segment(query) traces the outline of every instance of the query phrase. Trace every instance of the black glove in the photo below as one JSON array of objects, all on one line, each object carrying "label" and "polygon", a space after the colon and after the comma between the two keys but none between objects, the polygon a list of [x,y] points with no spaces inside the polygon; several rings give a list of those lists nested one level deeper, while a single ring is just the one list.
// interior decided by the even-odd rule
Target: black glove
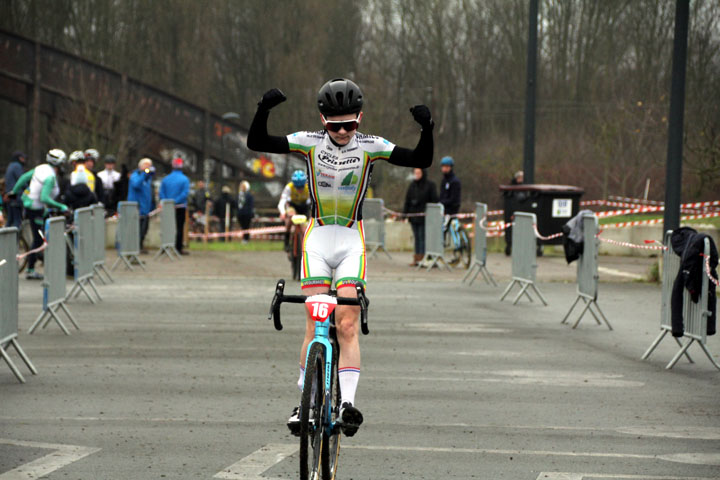
[{"label": "black glove", "polygon": [[269,90],[263,95],[261,99],[258,103],[258,108],[268,111],[286,100],[286,97],[283,92],[276,88],[274,88]]},{"label": "black glove", "polygon": [[435,125],[432,119],[431,113],[428,107],[424,105],[417,105],[409,109],[414,119],[423,129],[431,128]]}]

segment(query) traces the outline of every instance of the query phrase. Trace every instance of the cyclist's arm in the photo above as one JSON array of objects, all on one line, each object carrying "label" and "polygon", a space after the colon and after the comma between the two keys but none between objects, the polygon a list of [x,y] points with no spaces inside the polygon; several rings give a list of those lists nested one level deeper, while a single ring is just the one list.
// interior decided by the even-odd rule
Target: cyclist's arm
[{"label": "cyclist's arm", "polygon": [[281,194],[279,202],[277,207],[282,217],[286,212],[286,206],[290,199],[290,189],[287,185],[283,190]]},{"label": "cyclist's arm", "polygon": [[284,154],[290,152],[289,145],[287,138],[283,136],[272,136],[268,134],[267,127],[267,123],[269,115],[269,111],[262,108],[258,108],[248,132],[247,143],[248,148],[255,151]]},{"label": "cyclist's arm", "polygon": [[19,179],[18,179],[13,188],[12,191],[13,194],[16,195],[23,191],[26,188],[30,181],[35,170],[33,169],[23,174]]},{"label": "cyclist's arm", "polygon": [[49,207],[53,207],[59,209],[64,212],[68,210],[68,207],[66,205],[56,201],[52,197],[52,192],[56,184],[56,179],[54,176],[50,176],[44,181],[41,193],[40,200],[41,202]]},{"label": "cyclist's arm", "polygon": [[429,168],[432,164],[434,143],[432,133],[432,128],[421,129],[420,139],[414,150],[396,146],[393,150],[388,160],[392,164],[397,166],[419,168]]}]

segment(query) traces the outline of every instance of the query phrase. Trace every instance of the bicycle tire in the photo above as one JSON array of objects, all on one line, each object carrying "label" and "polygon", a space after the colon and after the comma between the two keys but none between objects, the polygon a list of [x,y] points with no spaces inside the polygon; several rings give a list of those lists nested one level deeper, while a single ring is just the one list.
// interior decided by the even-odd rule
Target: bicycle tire
[{"label": "bicycle tire", "polygon": [[[18,238],[18,254],[21,255],[25,254],[30,248],[27,241],[23,236],[19,235]],[[29,259],[27,255],[18,260],[18,273],[21,273],[26,267],[28,263]]]},{"label": "bicycle tire", "polygon": [[[325,350],[322,344],[316,343],[311,346],[307,361],[302,395],[300,416],[301,420],[300,439],[300,480],[319,480],[324,434],[323,429],[325,408],[324,401],[324,382]],[[313,422],[309,421],[312,404]]]},{"label": "bicycle tire", "polygon": [[[323,479],[328,480],[335,480],[337,472],[340,448],[341,431],[338,429],[330,434],[324,433],[322,456],[322,465]],[[331,414],[331,422],[336,421],[339,412],[341,401],[341,393],[339,385],[338,372],[339,344],[335,339],[333,347],[331,370],[332,375],[330,396],[331,400],[330,410]]]},{"label": "bicycle tire", "polygon": [[459,231],[460,243],[460,254],[461,260],[465,268],[469,268],[472,260],[472,246],[469,239],[467,232],[464,227],[461,227]]}]

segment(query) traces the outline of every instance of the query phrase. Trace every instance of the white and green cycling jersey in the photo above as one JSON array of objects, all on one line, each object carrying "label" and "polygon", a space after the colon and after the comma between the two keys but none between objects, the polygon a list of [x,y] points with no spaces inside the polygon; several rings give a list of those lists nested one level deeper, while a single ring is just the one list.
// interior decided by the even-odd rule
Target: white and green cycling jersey
[{"label": "white and green cycling jersey", "polygon": [[51,165],[47,164],[42,164],[27,172],[19,178],[13,190],[17,195],[23,188],[24,190],[22,197],[23,205],[26,209],[39,210],[43,210],[46,206],[53,207],[63,210],[67,210],[67,206],[55,200],[59,193],[59,188],[55,171]]},{"label": "white and green cycling jersey", "polygon": [[290,151],[301,154],[305,157],[308,167],[308,178],[310,194],[313,202],[313,216],[320,225],[339,225],[349,227],[362,218],[362,204],[368,188],[373,163],[379,159],[388,159],[396,145],[381,137],[368,135],[357,132],[347,145],[339,146],[333,143],[328,133],[324,130],[315,132],[297,132],[287,136]]}]

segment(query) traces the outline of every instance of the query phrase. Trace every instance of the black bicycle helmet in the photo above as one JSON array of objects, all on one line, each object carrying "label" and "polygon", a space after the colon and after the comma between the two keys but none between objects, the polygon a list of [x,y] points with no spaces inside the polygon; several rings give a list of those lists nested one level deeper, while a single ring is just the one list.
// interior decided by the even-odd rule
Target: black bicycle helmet
[{"label": "black bicycle helmet", "polygon": [[327,116],[354,114],[358,113],[362,110],[363,102],[363,95],[358,85],[350,80],[342,78],[337,78],[329,81],[322,86],[318,93],[318,107],[322,115]]}]

